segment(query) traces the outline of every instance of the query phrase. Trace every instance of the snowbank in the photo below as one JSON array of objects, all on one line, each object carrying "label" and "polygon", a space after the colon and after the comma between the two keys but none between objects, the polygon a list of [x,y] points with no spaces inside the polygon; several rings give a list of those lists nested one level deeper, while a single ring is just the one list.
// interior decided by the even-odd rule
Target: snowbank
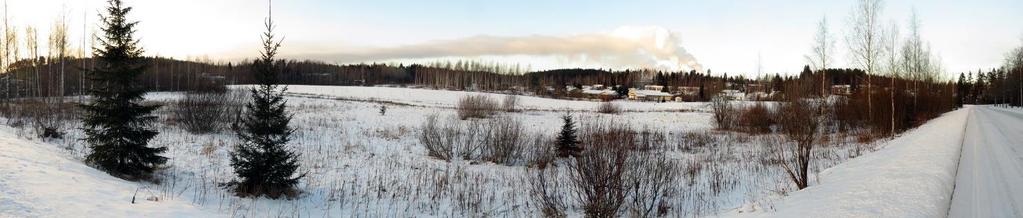
[{"label": "snowbank", "polygon": [[729,214],[735,216],[749,215],[767,217],[946,217],[952,194],[966,121],[973,108],[967,108],[948,113],[902,135],[886,144],[884,149],[856,158],[820,173],[819,184],[803,190],[797,191],[771,205],[764,205],[760,208],[739,210]]},{"label": "snowbank", "polygon": [[105,173],[64,157],[50,145],[19,139],[9,132],[15,131],[7,127],[0,127],[0,167],[0,196],[0,217],[216,217],[223,216],[197,209],[188,202],[152,198],[153,194],[147,192],[144,188],[137,193],[135,204],[130,202],[139,184],[112,177]]}]

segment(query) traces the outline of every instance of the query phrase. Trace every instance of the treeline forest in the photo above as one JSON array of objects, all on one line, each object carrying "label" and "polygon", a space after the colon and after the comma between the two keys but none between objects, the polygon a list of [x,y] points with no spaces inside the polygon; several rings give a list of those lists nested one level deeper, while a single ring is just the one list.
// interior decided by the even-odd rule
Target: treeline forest
[{"label": "treeline forest", "polygon": [[[1021,98],[1019,52],[1018,48],[1003,68],[960,73],[957,78],[942,77],[936,69],[914,70],[923,64],[900,63],[896,73],[872,73],[859,69],[816,69],[808,65],[798,74],[777,74],[751,79],[740,74],[716,74],[711,71],[667,72],[644,70],[566,69],[525,72],[519,69],[475,62],[440,63],[425,65],[356,64],[342,65],[312,61],[280,60],[282,83],[300,85],[339,85],[360,86],[393,85],[423,88],[527,94],[555,98],[573,97],[568,88],[599,84],[615,89],[622,99],[630,88],[640,88],[644,85],[659,85],[665,87],[666,92],[675,93],[686,87],[699,90],[690,101],[709,101],[724,90],[734,90],[764,98],[748,98],[748,100],[778,101],[786,96],[803,96],[840,95],[849,106],[843,119],[858,120],[857,123],[888,127],[886,131],[893,130],[890,117],[896,117],[895,129],[906,129],[963,104],[1002,104],[1019,106]],[[4,66],[5,72],[0,79],[0,95],[5,99],[82,95],[94,82],[87,78],[87,69],[97,63],[93,58],[41,56],[33,59],[21,59]],[[138,84],[148,91],[194,91],[223,89],[225,85],[252,84],[252,61],[232,62],[217,62],[206,59],[181,60],[159,57],[145,57],[148,66],[138,78]],[[789,88],[803,83],[804,88]],[[898,60],[913,59],[899,56]]]}]

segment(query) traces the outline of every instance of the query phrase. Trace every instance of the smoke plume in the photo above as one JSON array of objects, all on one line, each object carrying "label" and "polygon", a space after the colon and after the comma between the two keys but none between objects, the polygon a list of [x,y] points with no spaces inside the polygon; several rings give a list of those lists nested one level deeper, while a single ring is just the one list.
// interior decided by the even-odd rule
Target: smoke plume
[{"label": "smoke plume", "polygon": [[480,36],[459,39],[434,41],[420,44],[394,47],[361,49],[354,52],[313,55],[304,55],[307,57],[343,63],[350,63],[441,58],[466,58],[524,56],[555,59],[558,66],[548,66],[549,68],[560,67],[595,67],[621,69],[651,69],[676,71],[683,70],[702,70],[700,65],[692,54],[688,53],[682,45],[680,34],[658,27],[621,27],[610,32],[583,34],[567,36],[546,36],[538,35],[518,37]]}]

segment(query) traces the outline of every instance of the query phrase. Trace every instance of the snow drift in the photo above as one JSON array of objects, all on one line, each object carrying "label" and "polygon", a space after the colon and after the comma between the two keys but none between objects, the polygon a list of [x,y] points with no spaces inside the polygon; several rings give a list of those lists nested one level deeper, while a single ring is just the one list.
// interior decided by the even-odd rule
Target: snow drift
[{"label": "snow drift", "polygon": [[[0,217],[217,217],[224,216],[201,210],[189,203],[177,200],[159,199],[152,193],[143,188],[136,193],[140,183],[124,181],[85,165],[78,161],[65,158],[59,151],[53,149],[53,146],[21,139],[10,133],[16,131],[3,126],[0,130],[0,184]],[[134,196],[135,202],[131,202]]]}]

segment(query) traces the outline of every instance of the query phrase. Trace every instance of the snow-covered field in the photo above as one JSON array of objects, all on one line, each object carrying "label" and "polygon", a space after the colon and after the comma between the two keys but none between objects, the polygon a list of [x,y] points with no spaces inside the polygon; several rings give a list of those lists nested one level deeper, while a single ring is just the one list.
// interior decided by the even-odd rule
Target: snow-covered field
[{"label": "snow-covered field", "polygon": [[[507,94],[484,93],[457,91],[380,87],[292,85],[288,90],[290,94],[298,96],[320,97],[352,100],[393,102],[420,106],[443,107],[452,108],[457,100],[464,95],[473,94],[484,95],[499,100],[503,99]],[[520,100],[522,109],[529,110],[557,110],[592,111],[601,103],[596,101],[581,101],[565,100],[527,96],[522,96]],[[657,111],[710,111],[706,104],[697,102],[668,102],[662,103],[627,101],[616,101],[624,111],[638,111],[642,112]]]},{"label": "snow-covered field", "polygon": [[[355,216],[382,217],[536,217],[542,215],[530,199],[528,177],[530,166],[456,161],[448,162],[429,157],[416,136],[421,126],[430,114],[456,123],[454,103],[465,92],[373,87],[290,86],[289,107],[294,116],[292,124],[297,130],[290,146],[301,154],[300,163],[307,175],[298,187],[305,193],[293,200],[248,199],[235,197],[219,185],[234,179],[227,153],[236,140],[231,132],[197,135],[170,124],[160,124],[161,133],[150,144],[168,147],[169,166],[161,172],[162,182],[158,184],[123,182],[80,164],[85,147],[79,140],[82,133],[72,127],[66,139],[42,142],[29,130],[2,127],[0,137],[13,143],[2,145],[0,158],[0,216],[60,216],[68,214],[85,214],[96,208],[111,207],[124,209],[106,211],[112,216],[126,215],[152,207],[167,210],[152,216],[188,216],[192,213],[214,213],[227,216],[263,217],[278,216],[344,217]],[[917,212],[923,217],[941,209],[926,207],[942,200],[907,202],[912,199],[928,196],[948,183],[942,176],[955,166],[939,161],[954,153],[946,144],[961,136],[964,112],[950,113],[889,143],[867,144],[857,143],[855,136],[835,135],[829,144],[816,150],[821,161],[815,162],[812,171],[819,172],[883,145],[884,150],[827,170],[811,179],[811,189],[794,192],[780,169],[770,159],[775,151],[760,142],[763,136],[715,131],[705,103],[616,102],[628,111],[620,114],[601,114],[592,112],[598,102],[560,100],[521,96],[520,101],[526,111],[498,114],[522,122],[528,134],[553,138],[561,124],[560,116],[568,109],[581,120],[614,119],[636,127],[664,133],[671,141],[680,143],[689,139],[690,133],[710,135],[709,142],[695,149],[680,149],[676,146],[664,147],[658,151],[696,169],[684,186],[680,196],[670,201],[670,216],[697,216],[716,215],[803,216],[804,204],[830,207],[852,215],[895,215]],[[85,200],[65,201],[58,198],[31,197],[49,189],[31,187],[35,180],[70,180],[56,185],[103,191],[105,195]],[[867,197],[879,195],[872,188],[908,195],[889,201],[842,202],[848,197]],[[181,97],[181,93],[154,93],[146,97],[150,100],[167,102]],[[876,181],[890,177],[905,177],[885,183],[854,183],[852,179]],[[45,161],[24,159],[27,155],[50,156]],[[140,196],[134,205],[128,203],[137,188]],[[75,206],[49,209],[45,205],[71,204]],[[895,203],[913,204],[908,209],[896,208]],[[379,114],[380,105],[387,105],[386,115]],[[579,213],[582,208],[569,208],[570,215]],[[82,192],[69,192],[70,196],[90,195]],[[158,113],[165,120],[168,110],[163,109]],[[501,94],[486,94],[501,100]],[[51,173],[42,175],[35,167]]]}]

